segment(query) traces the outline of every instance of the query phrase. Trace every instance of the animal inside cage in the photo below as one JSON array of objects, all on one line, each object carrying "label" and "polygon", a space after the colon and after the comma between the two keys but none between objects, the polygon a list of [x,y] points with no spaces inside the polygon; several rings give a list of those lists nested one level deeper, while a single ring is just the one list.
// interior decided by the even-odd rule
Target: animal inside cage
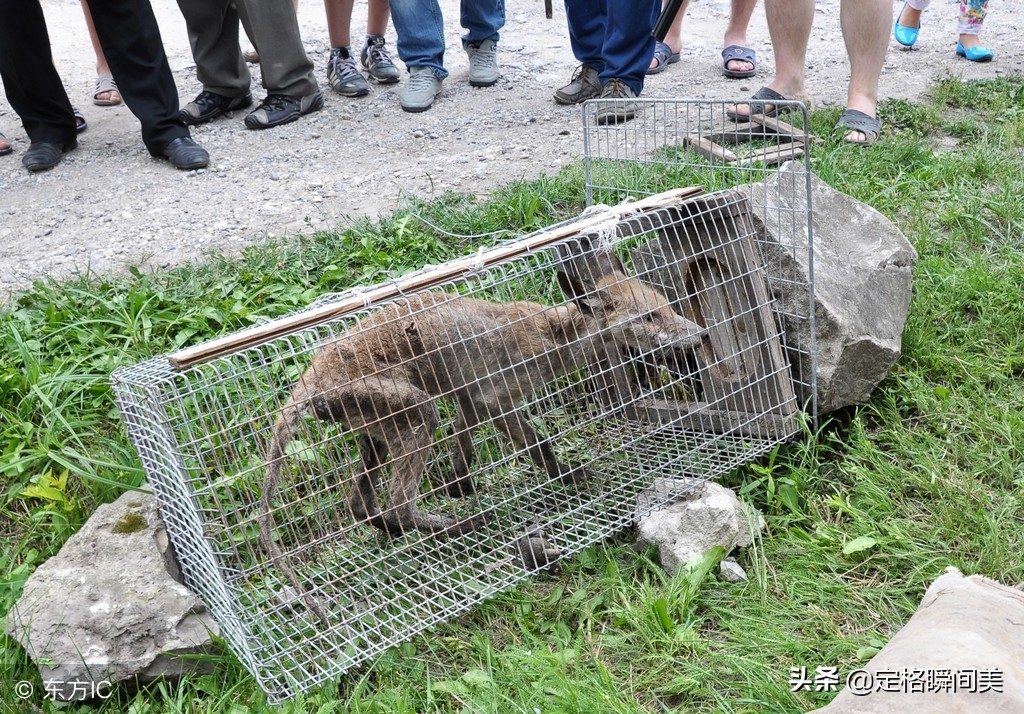
[{"label": "animal inside cage", "polygon": [[683,189],[609,209],[396,281],[322,300],[309,311],[116,372],[114,382],[124,420],[150,480],[187,583],[209,606],[234,652],[275,702],[306,691],[603,538],[661,504],[643,493],[657,477],[713,478],[748,462],[797,432],[799,410],[767,275],[749,218],[749,199],[736,191],[707,195]]}]

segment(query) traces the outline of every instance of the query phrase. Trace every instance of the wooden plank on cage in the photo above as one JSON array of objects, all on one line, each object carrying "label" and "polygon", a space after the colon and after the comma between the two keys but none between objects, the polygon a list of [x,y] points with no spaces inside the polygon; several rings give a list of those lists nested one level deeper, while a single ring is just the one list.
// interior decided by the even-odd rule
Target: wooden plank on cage
[{"label": "wooden plank on cage", "polygon": [[779,119],[762,115],[751,115],[750,120],[779,135],[783,135],[802,142],[805,135],[811,143],[821,143],[822,140],[805,132],[805,131]]},{"label": "wooden plank on cage", "polygon": [[518,256],[546,247],[573,236],[595,229],[611,220],[621,220],[635,214],[667,207],[702,193],[703,187],[695,186],[675,189],[611,207],[604,211],[584,215],[574,220],[533,233],[517,241],[511,241],[464,259],[453,261],[436,268],[414,272],[402,278],[374,289],[341,299],[335,303],[285,317],[170,354],[167,359],[173,369],[182,370],[205,361],[240,351],[356,311],[376,303],[414,291],[426,289]]},{"label": "wooden plank on cage", "polygon": [[767,147],[745,154],[738,160],[729,164],[741,167],[751,166],[756,163],[762,163],[766,166],[776,165],[788,160],[802,157],[804,153],[804,145],[802,141],[785,143]]},{"label": "wooden plank on cage", "polygon": [[737,191],[725,191],[704,198],[696,198],[661,212],[665,220],[656,237],[632,250],[634,266],[669,297],[678,311],[709,331],[698,353],[701,400],[714,409],[750,414],[776,414],[787,418],[798,411],[789,368],[772,308],[763,263],[753,239],[755,235],[749,200]]},{"label": "wooden plank on cage", "polygon": [[739,157],[728,149],[716,143],[709,138],[702,136],[695,136],[691,135],[683,138],[684,144],[695,151],[699,154],[713,161],[720,161],[728,163],[736,161]]}]

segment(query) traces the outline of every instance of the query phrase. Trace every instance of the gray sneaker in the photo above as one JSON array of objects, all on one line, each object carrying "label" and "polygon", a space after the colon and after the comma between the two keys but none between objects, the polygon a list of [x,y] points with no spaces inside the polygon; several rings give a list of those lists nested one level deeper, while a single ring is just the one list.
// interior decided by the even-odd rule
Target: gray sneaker
[{"label": "gray sneaker", "polygon": [[600,100],[610,100],[606,103],[603,101],[597,110],[596,117],[596,122],[601,125],[628,121],[636,116],[636,102],[632,101],[637,96],[633,90],[621,80],[613,78],[606,83],[600,95]]},{"label": "gray sneaker", "polygon": [[501,75],[498,68],[496,42],[492,40],[485,40],[478,43],[465,43],[464,47],[468,55],[470,67],[469,76],[469,85],[476,87],[488,87],[493,85],[500,79]]},{"label": "gray sneaker", "polygon": [[421,112],[430,109],[435,99],[441,92],[442,82],[429,67],[411,67],[410,75],[405,87],[400,96],[400,103],[403,110],[409,112]]},{"label": "gray sneaker", "polygon": [[558,89],[554,94],[554,98],[557,103],[565,105],[574,105],[598,96],[602,91],[597,70],[585,64],[581,64],[575,71],[569,84]]},{"label": "gray sneaker", "polygon": [[370,90],[368,82],[359,71],[355,60],[346,47],[337,47],[331,49],[327,65],[327,76],[330,86],[341,95],[348,97],[359,97],[367,95]]},{"label": "gray sneaker", "polygon": [[388,84],[397,83],[400,78],[400,73],[390,54],[385,48],[386,41],[383,36],[375,35],[367,35],[367,42],[361,53],[361,64],[368,72],[371,78],[381,84]]}]

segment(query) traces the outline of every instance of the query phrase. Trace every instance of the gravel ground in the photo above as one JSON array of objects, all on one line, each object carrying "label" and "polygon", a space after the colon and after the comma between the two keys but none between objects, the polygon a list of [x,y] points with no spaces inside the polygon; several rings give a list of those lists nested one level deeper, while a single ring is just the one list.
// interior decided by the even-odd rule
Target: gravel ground
[{"label": "gravel ground", "polygon": [[[80,146],[52,171],[34,175],[21,168],[20,157],[29,142],[5,99],[0,99],[0,129],[15,143],[15,154],[0,159],[0,301],[44,275],[63,276],[89,270],[100,273],[120,271],[131,265],[162,269],[214,251],[230,254],[263,239],[347,226],[356,217],[391,213],[405,192],[427,197],[451,190],[482,195],[511,180],[554,173],[583,154],[580,108],[558,106],[550,99],[554,89],[567,82],[574,68],[562,7],[556,2],[554,20],[544,19],[542,2],[511,3],[498,51],[503,77],[493,88],[475,89],[467,85],[468,62],[460,47],[457,0],[440,0],[447,19],[449,78],[432,110],[418,115],[402,112],[397,101],[400,85],[373,86],[370,96],[351,100],[330,92],[324,74],[329,47],[321,4],[304,0],[298,10],[305,43],[327,97],[326,109],[283,127],[257,132],[244,129],[242,113],[196,128],[193,134],[212,154],[209,170],[185,173],[150,157],[140,141],[137,122],[125,107],[93,107],[94,59],[78,0],[42,0],[49,23],[54,57],[73,103],[85,112],[90,128],[80,136]],[[937,77],[948,74],[970,78],[990,78],[1018,70],[1023,55],[1018,31],[1024,26],[1024,8],[1015,3],[993,3],[984,38],[999,56],[984,66],[959,60],[953,55],[955,6],[936,2],[929,11],[917,50],[901,51],[892,43],[882,78],[883,96],[915,98]],[[728,98],[747,96],[771,78],[772,55],[762,8],[755,11],[748,42],[758,52],[759,76],[734,82],[720,76],[721,36],[728,18],[728,0],[698,0],[685,21],[683,61],[647,82],[645,97]],[[820,0],[809,52],[808,89],[816,106],[843,104],[848,71],[839,31],[839,0]],[[183,23],[174,0],[152,0],[183,104],[200,91]],[[360,39],[365,28],[365,0],[357,3],[352,37]],[[264,96],[254,67],[254,97]],[[387,37],[393,51],[395,40],[392,30]]]}]

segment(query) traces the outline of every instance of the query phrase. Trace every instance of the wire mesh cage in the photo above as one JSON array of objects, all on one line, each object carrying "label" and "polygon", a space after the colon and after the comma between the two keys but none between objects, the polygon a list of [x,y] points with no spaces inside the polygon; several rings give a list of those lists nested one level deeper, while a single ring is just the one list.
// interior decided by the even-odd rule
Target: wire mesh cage
[{"label": "wire mesh cage", "polygon": [[[753,102],[748,99],[716,100],[640,98],[629,102],[608,99],[587,101],[583,108],[585,181],[587,204],[611,204],[657,193],[677,186],[702,185],[709,193],[734,188],[747,198],[747,218],[753,225],[753,238],[768,284],[799,401],[812,421],[817,420],[817,400],[813,279],[814,261],[809,147],[820,140],[810,133],[806,104],[798,101]],[[608,121],[608,117],[629,110],[631,121]]]},{"label": "wire mesh cage", "polygon": [[641,515],[682,494],[647,490],[658,477],[714,478],[758,457],[799,431],[800,410],[769,264],[762,257],[749,195],[733,188],[702,196],[699,189],[679,189],[611,208],[389,283],[324,298],[309,310],[190,349],[119,370],[113,379],[121,413],[156,495],[186,582],[213,612],[228,643],[275,703],[314,687],[636,521]]}]

